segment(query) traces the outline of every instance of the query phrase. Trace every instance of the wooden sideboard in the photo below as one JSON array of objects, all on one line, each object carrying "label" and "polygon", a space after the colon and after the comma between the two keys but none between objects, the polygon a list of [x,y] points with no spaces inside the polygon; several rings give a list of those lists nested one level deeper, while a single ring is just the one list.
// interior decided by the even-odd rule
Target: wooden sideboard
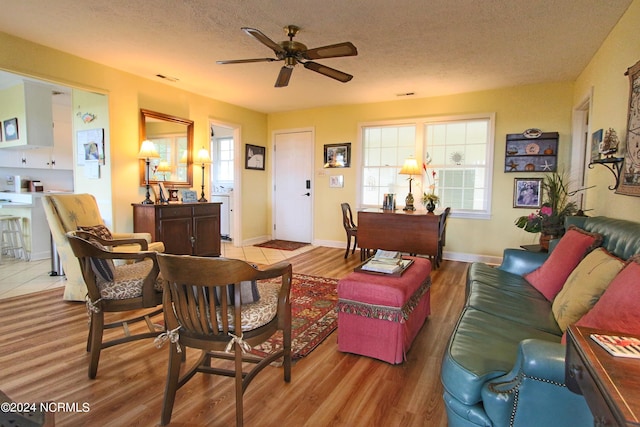
[{"label": "wooden sideboard", "polygon": [[594,426],[640,426],[640,359],[617,357],[611,355],[589,337],[593,333],[629,336],[625,334],[597,330],[573,325],[567,331],[567,344],[565,366],[566,371],[565,380],[567,386],[571,391],[584,395],[594,417]]},{"label": "wooden sideboard", "polygon": [[366,209],[358,212],[358,233],[357,237],[358,245],[362,251],[377,249],[405,252],[433,257],[437,256],[438,250],[439,224],[442,211],[431,213],[424,211],[387,211],[380,209]]},{"label": "wooden sideboard", "polygon": [[185,203],[164,205],[158,204],[133,204],[134,222],[134,232],[146,232],[151,234],[153,241],[162,241],[165,246],[165,252],[173,254],[207,256],[220,256],[221,252],[220,219],[220,203]]}]

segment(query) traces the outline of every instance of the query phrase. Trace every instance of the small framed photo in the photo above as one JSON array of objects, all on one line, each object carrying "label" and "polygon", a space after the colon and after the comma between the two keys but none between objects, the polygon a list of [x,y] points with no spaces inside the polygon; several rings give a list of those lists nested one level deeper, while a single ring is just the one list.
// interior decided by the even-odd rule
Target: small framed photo
[{"label": "small framed photo", "polygon": [[543,178],[515,178],[514,186],[513,207],[516,208],[541,208],[542,202],[542,186]]},{"label": "small framed photo", "polygon": [[603,140],[603,129],[600,129],[592,134],[591,149],[591,162],[598,160],[600,157],[600,146]]},{"label": "small framed photo", "polygon": [[182,190],[182,199],[183,203],[196,203],[198,199],[197,198],[197,192],[192,190]]},{"label": "small framed photo", "polygon": [[329,184],[330,188],[343,188],[344,186],[344,176],[342,175],[336,175],[334,176],[330,176],[329,179]]},{"label": "small framed photo", "polygon": [[4,126],[4,134],[6,141],[10,141],[19,139],[18,122],[18,118],[11,118],[13,119],[4,120],[3,124]]},{"label": "small framed photo", "polygon": [[350,167],[351,153],[351,143],[342,143],[338,144],[324,144],[324,168],[335,168]]},{"label": "small framed photo", "polygon": [[245,147],[245,157],[246,161],[245,165],[245,169],[261,170],[265,170],[265,160],[266,148],[261,146],[246,144]]}]

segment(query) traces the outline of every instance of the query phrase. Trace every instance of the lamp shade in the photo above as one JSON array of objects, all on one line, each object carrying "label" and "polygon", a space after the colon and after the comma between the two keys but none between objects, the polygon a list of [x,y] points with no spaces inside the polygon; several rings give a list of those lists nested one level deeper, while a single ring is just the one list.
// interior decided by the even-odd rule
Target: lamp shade
[{"label": "lamp shade", "polygon": [[404,163],[404,164],[399,173],[399,174],[408,175],[417,175],[421,174],[421,168],[418,166],[417,161],[415,158],[407,158]]},{"label": "lamp shade", "polygon": [[160,156],[156,149],[155,145],[152,141],[148,140],[144,140],[141,145],[140,151],[137,158],[146,159],[155,158],[159,158]]},{"label": "lamp shade", "polygon": [[201,164],[210,163],[210,159],[208,151],[203,147],[198,152],[195,161],[195,163]]},{"label": "lamp shade", "polygon": [[168,162],[163,160],[159,162],[157,167],[156,172],[162,172],[162,173],[171,171],[171,166]]}]

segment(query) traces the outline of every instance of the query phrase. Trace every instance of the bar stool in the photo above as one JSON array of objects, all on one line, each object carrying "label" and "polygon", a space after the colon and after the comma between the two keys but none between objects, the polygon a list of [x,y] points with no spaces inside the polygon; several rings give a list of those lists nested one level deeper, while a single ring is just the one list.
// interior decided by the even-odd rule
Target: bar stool
[{"label": "bar stool", "polygon": [[[12,253],[14,258],[22,258],[27,261],[30,259],[24,241],[24,237],[21,224],[22,218],[17,216],[7,215],[0,215],[0,262],[2,261],[2,257],[5,252],[9,255]],[[19,257],[18,254],[22,255]]]}]

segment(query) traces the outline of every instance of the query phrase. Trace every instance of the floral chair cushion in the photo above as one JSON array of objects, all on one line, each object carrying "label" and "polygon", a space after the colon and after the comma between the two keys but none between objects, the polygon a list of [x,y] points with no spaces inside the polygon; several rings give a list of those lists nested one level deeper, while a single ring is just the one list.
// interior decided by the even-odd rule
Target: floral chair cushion
[{"label": "floral chair cushion", "polygon": [[[96,282],[102,298],[107,299],[117,300],[141,297],[142,293],[143,282],[153,267],[153,260],[147,259],[138,263],[119,265],[115,266],[114,273],[114,279],[111,281],[106,280],[98,274]],[[163,288],[163,281],[159,275],[154,286],[157,291],[161,292]]]},{"label": "floral chair cushion", "polygon": [[[270,282],[258,281],[257,284],[260,297],[258,301],[251,303],[242,305],[241,321],[242,323],[242,330],[245,331],[256,329],[270,322],[277,315],[278,296],[281,284],[278,282]],[[235,330],[234,321],[234,309],[232,306],[228,313],[228,321],[231,328]],[[221,323],[221,315],[218,309],[217,314],[218,323]]]}]

